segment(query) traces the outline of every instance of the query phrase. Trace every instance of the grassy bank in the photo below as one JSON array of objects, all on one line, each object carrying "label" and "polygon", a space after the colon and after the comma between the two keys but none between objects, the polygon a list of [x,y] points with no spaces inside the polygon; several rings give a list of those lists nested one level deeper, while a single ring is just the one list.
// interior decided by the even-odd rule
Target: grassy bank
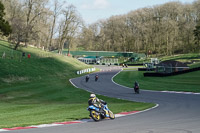
[{"label": "grassy bank", "polygon": [[[85,118],[89,118],[89,112],[86,110],[89,93],[80,89],[75,88],[70,84],[69,79],[72,78],[77,77],[76,71],[90,67],[70,57],[62,56],[58,55],[54,53],[45,52],[35,48],[22,48],[17,51],[11,50],[9,47],[10,44],[6,42],[0,41],[0,55],[2,56],[5,51],[6,55],[5,58],[0,58],[0,124],[0,128],[14,127],[19,126],[25,126],[39,124],[43,124],[55,122],[67,121]],[[153,106],[154,104],[143,103],[139,103],[122,100],[115,99],[102,96],[98,96],[98,97],[107,101],[110,108],[114,113],[120,113],[118,112],[137,110],[142,110]],[[26,52],[26,56],[22,58],[22,52]],[[27,56],[30,52],[32,58],[28,59]]]},{"label": "grassy bank", "polygon": [[137,81],[139,82],[140,86],[141,89],[152,90],[165,91],[163,90],[173,91],[177,91],[196,92],[200,92],[200,71],[193,72],[185,74],[177,75],[178,76],[160,77],[144,77],[143,74],[145,72],[137,71],[122,71],[121,73],[117,75],[114,79],[114,81],[125,86],[132,87],[133,87],[134,82]]}]

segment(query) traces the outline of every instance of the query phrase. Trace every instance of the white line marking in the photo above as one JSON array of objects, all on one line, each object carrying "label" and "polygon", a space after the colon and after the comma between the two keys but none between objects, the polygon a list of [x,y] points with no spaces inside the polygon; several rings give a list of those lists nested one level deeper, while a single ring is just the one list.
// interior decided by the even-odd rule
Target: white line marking
[{"label": "white line marking", "polygon": [[0,129],[0,132],[8,131],[10,130]]},{"label": "white line marking", "polygon": [[171,91],[160,91],[163,92],[168,93],[172,93],[185,94],[191,94],[200,95],[200,93],[187,92],[183,92]]},{"label": "white line marking", "polygon": [[115,117],[121,117],[130,115],[134,115],[139,113],[143,113],[144,112],[149,111],[158,107],[159,105],[160,104],[155,104],[157,105],[153,107],[145,110],[132,113],[128,114],[115,114]]},{"label": "white line marking", "polygon": [[125,116],[121,114],[115,114],[115,116],[116,118]]},{"label": "white line marking", "polygon": [[76,88],[78,88],[71,80],[73,79],[69,79],[70,83]]},{"label": "white line marking", "polygon": [[64,125],[62,124],[44,124],[40,125],[33,125],[29,127],[32,127],[37,128],[50,127]]}]

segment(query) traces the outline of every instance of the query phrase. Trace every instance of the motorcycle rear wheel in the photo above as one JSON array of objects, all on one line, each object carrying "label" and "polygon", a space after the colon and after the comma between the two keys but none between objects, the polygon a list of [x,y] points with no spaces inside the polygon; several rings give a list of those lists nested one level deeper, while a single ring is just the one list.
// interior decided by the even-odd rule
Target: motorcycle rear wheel
[{"label": "motorcycle rear wheel", "polygon": [[101,119],[100,113],[96,112],[95,110],[91,110],[90,113],[90,115],[94,121],[100,121]]},{"label": "motorcycle rear wheel", "polygon": [[134,88],[134,90],[135,94],[139,94],[140,92],[139,93],[139,88]]},{"label": "motorcycle rear wheel", "polygon": [[115,116],[112,111],[109,111],[109,115],[110,119],[115,119]]}]

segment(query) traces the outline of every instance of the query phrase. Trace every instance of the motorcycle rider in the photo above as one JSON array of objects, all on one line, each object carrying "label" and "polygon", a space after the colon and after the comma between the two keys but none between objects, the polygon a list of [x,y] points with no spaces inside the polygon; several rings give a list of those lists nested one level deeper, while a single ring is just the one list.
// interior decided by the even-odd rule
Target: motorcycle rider
[{"label": "motorcycle rider", "polygon": [[102,110],[106,113],[107,116],[108,112],[109,111],[103,110],[103,107],[100,105],[103,104],[103,105],[108,104],[106,102],[102,100],[97,98],[95,94],[90,94],[90,97],[88,101],[89,106],[92,105],[98,108],[100,108],[100,112]]},{"label": "motorcycle rider", "polygon": [[97,81],[99,76],[98,75],[97,73],[95,76],[95,81]]},{"label": "motorcycle rider", "polygon": [[136,80],[134,84],[134,89],[135,93],[138,93],[139,95],[139,84]]},{"label": "motorcycle rider", "polygon": [[92,105],[96,106],[94,107],[99,107],[100,103],[105,104],[107,103],[102,100],[97,98],[95,94],[90,94],[90,99],[88,101],[89,106]]},{"label": "motorcycle rider", "polygon": [[86,81],[87,83],[89,79],[89,75],[86,75]]}]

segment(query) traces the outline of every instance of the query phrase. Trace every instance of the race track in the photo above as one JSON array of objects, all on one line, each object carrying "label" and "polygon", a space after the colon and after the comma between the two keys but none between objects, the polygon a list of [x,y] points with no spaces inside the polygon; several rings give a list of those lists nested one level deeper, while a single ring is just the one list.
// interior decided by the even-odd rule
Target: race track
[{"label": "race track", "polygon": [[[119,72],[119,69],[115,69],[111,71],[99,72],[99,78],[98,82],[94,82],[94,74],[90,74],[90,79],[88,83],[85,82],[85,77],[79,77],[70,81],[76,86],[97,94],[134,101],[151,102],[159,104],[158,107],[149,111],[137,114],[124,117],[117,118],[114,120],[106,120],[99,122],[92,122],[94,121],[79,124],[65,125],[53,127],[22,130],[11,131],[11,133],[200,133],[200,94],[186,94],[168,93],[148,91],[141,91],[141,94],[137,95],[133,93],[133,90],[125,87],[120,86],[112,82],[112,77]],[[130,82],[134,82],[134,80]]]}]

